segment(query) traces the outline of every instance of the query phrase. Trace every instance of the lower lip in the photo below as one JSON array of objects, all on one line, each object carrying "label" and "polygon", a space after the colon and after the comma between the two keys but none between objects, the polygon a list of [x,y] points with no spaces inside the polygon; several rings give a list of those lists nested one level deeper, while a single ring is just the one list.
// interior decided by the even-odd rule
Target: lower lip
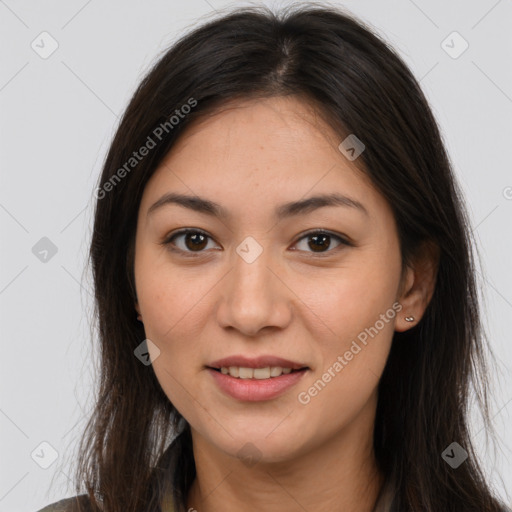
[{"label": "lower lip", "polygon": [[207,368],[216,383],[223,392],[235,399],[246,401],[260,401],[273,399],[286,391],[296,384],[304,375],[307,371],[307,369],[296,371],[276,377],[265,379],[245,379],[237,378],[227,375],[215,370]]}]

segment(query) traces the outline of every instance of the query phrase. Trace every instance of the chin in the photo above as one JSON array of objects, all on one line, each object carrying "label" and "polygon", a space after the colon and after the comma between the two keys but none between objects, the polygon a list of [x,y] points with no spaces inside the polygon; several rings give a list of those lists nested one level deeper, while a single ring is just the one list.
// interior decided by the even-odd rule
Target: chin
[{"label": "chin", "polygon": [[279,436],[272,434],[268,435],[269,430],[256,432],[248,430],[241,435],[225,438],[216,441],[217,448],[232,457],[242,460],[248,467],[252,467],[258,464],[263,464],[281,463],[293,459],[298,456],[301,449],[302,444],[292,432],[284,432]]}]

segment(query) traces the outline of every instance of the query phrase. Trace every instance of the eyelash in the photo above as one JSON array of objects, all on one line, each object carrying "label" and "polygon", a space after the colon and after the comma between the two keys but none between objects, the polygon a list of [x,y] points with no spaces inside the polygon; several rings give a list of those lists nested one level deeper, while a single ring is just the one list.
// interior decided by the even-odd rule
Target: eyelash
[{"label": "eyelash", "polygon": [[[212,240],[214,239],[204,231],[200,229],[194,229],[186,228],[173,233],[166,238],[162,243],[162,245],[168,246],[170,251],[180,253],[186,257],[196,258],[203,256],[206,250],[194,251],[182,250],[173,245],[173,241],[179,236],[192,233],[195,234],[200,234]],[[353,246],[353,244],[343,237],[327,230],[318,229],[314,230],[311,230],[304,233],[297,239],[294,245],[303,239],[313,235],[326,235],[339,241],[341,245],[323,252],[310,252],[312,257],[327,257],[329,256],[338,249],[342,248],[342,246]]]}]

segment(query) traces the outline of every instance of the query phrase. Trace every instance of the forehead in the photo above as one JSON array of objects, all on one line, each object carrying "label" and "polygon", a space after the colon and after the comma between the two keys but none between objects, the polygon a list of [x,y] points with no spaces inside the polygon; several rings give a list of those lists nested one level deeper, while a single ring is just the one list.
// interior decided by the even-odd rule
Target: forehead
[{"label": "forehead", "polygon": [[293,96],[288,97],[276,97],[228,102],[214,112],[203,117],[189,126],[177,141],[169,155],[170,159],[182,152],[187,152],[188,146],[193,146],[195,151],[199,145],[204,152],[221,159],[240,160],[245,162],[244,167],[250,166],[250,158],[256,156],[262,160],[272,155],[279,160],[300,160],[309,153],[311,159],[326,155],[326,150],[337,157],[339,153],[337,148],[341,134],[337,134],[322,118],[311,102]]},{"label": "forehead", "polygon": [[208,197],[222,203],[243,200],[247,211],[251,206],[262,207],[266,204],[291,200],[318,193],[338,192],[366,200],[383,201],[357,162],[351,162],[339,151],[338,146],[345,136],[336,132],[324,121],[311,104],[292,97],[276,97],[272,98],[228,103],[212,115],[205,116],[188,127],[182,134],[149,181],[144,192],[142,208],[147,208],[164,193],[170,191]]}]

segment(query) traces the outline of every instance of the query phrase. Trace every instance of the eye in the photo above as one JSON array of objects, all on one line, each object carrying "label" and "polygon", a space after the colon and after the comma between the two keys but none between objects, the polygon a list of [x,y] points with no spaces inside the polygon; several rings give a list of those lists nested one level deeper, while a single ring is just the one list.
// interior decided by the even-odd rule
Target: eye
[{"label": "eye", "polygon": [[[310,231],[301,237],[296,244],[297,245],[303,240],[311,240],[305,244],[306,246],[311,249],[313,253],[317,253],[319,255],[326,253],[332,252],[340,246],[342,245],[349,246],[353,245],[346,239],[338,235],[322,230],[315,231]],[[332,239],[338,240],[338,245],[333,249],[329,249]]]},{"label": "eye", "polygon": [[[168,246],[170,250],[184,254],[191,257],[200,256],[208,246],[208,241],[213,239],[205,232],[198,229],[183,229],[173,234],[161,243]],[[326,253],[331,253],[340,246],[354,246],[351,242],[339,235],[323,230],[314,230],[306,233],[294,244],[297,245],[303,240],[310,240],[307,244],[307,248],[312,250],[302,249],[298,249],[307,252],[313,252],[315,256],[321,256]],[[333,238],[339,243],[333,250],[331,247]],[[175,241],[181,239],[182,243],[181,248]]]},{"label": "eye", "polygon": [[[184,229],[175,233],[163,242],[164,245],[168,245],[171,250],[184,253],[192,253],[187,255],[196,256],[194,253],[198,253],[203,252],[203,250],[207,245],[207,240],[212,238],[201,230],[195,229]],[[183,239],[183,244],[180,248],[174,241],[181,238]]]}]

